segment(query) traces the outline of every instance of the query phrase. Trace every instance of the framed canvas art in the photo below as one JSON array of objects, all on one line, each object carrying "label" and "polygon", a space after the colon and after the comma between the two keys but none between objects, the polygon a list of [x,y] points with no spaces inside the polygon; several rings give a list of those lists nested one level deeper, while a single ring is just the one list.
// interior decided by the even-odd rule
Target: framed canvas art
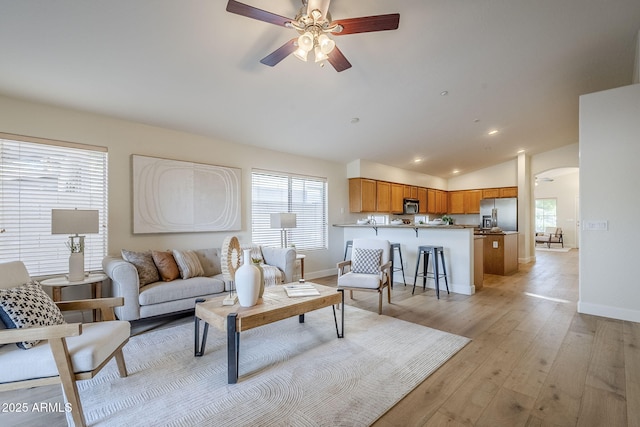
[{"label": "framed canvas art", "polygon": [[144,156],[133,154],[132,158],[133,180],[133,234],[221,231],[230,231],[241,230],[241,169]]}]

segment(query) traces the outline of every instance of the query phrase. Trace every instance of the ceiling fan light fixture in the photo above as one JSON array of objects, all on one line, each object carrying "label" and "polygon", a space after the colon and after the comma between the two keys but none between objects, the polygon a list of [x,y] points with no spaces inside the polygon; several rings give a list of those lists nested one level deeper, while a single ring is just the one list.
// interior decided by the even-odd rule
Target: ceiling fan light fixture
[{"label": "ceiling fan light fixture", "polygon": [[302,61],[306,62],[307,60],[308,51],[305,50],[301,48],[298,48],[293,54],[294,56]]},{"label": "ceiling fan light fixture", "polygon": [[300,49],[302,49],[307,52],[311,51],[313,48],[315,43],[314,40],[314,35],[310,32],[307,31],[298,37],[298,45]]},{"label": "ceiling fan light fixture", "polygon": [[325,34],[321,34],[317,39],[318,45],[323,54],[327,55],[328,54],[335,48],[335,41],[334,41]]},{"label": "ceiling fan light fixture", "polygon": [[316,46],[314,50],[315,56],[315,62],[320,62],[325,60],[329,58],[328,57],[322,50],[320,46]]}]

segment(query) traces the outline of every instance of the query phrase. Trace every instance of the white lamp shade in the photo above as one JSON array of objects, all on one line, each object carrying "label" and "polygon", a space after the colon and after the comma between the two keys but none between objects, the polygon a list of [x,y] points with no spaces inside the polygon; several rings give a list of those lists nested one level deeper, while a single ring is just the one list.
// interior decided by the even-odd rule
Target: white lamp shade
[{"label": "white lamp shade", "polygon": [[282,229],[296,228],[297,224],[296,223],[296,213],[271,213],[270,216],[270,224],[271,228]]},{"label": "white lamp shade", "polygon": [[76,234],[87,234],[99,232],[99,210],[58,209],[52,209],[51,234],[65,234],[69,235]]}]

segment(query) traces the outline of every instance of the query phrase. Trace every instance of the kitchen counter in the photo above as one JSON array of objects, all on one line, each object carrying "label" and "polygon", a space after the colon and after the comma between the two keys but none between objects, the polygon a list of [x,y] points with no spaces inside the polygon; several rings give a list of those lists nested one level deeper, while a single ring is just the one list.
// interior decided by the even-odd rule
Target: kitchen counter
[{"label": "kitchen counter", "polygon": [[[337,224],[333,226],[343,228],[344,242],[359,238],[378,238],[388,240],[392,243],[399,243],[401,247],[407,286],[413,286],[417,260],[418,246],[425,245],[432,245],[443,246],[448,275],[449,288],[451,292],[469,295],[475,294],[474,277],[474,244],[475,238],[472,227],[456,225],[438,225],[422,224],[380,225],[366,224],[362,225],[352,224]],[[402,286],[402,274],[399,270],[394,275],[394,284]],[[433,288],[433,279],[427,280],[427,286]],[[399,257],[396,252],[395,260],[399,263]],[[440,282],[441,290],[445,289],[442,281]]]}]

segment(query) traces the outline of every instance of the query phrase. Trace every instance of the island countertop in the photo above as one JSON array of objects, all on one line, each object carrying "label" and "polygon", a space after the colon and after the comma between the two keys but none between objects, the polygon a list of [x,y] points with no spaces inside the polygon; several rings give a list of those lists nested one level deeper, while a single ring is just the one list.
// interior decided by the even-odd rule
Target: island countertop
[{"label": "island countertop", "polygon": [[426,228],[449,229],[455,229],[472,228],[475,226],[455,225],[447,225],[425,224],[360,224],[356,224],[351,223],[347,224],[333,224],[334,227],[346,227],[369,228],[409,228],[413,229],[418,228]]}]

